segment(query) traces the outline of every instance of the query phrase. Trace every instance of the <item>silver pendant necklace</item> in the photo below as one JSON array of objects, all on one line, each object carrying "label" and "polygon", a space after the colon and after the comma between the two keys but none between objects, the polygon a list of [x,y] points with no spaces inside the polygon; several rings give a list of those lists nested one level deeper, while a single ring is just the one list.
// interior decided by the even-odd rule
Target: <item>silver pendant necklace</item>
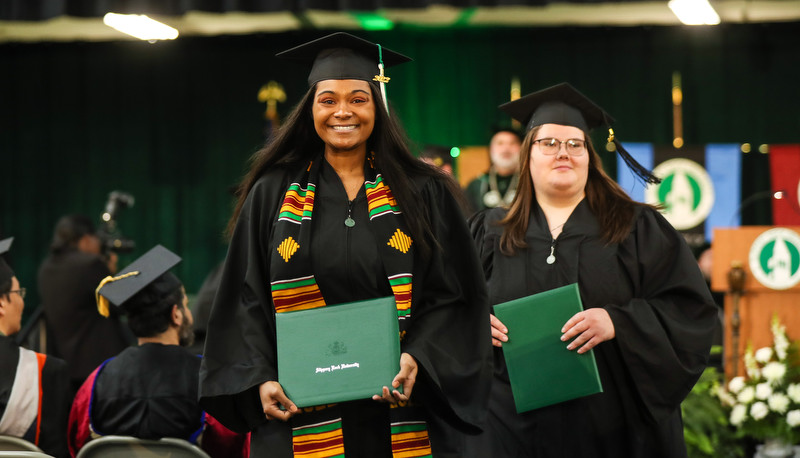
[{"label": "silver pendant necklace", "polygon": [[546,258],[546,262],[550,265],[554,263],[556,259],[554,255],[555,242],[553,241],[551,244],[550,251],[550,255]]},{"label": "silver pendant necklace", "polygon": [[554,253],[556,241],[552,234],[556,230],[564,226],[565,222],[564,222],[550,229],[551,237],[551,242],[550,253],[546,260],[547,264],[550,265],[554,264],[556,260]]}]

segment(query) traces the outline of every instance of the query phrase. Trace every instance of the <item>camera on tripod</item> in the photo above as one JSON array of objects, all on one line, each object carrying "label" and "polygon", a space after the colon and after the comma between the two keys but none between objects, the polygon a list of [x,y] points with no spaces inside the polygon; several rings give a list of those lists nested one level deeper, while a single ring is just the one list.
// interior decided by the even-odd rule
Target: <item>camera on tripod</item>
[{"label": "camera on tripod", "polygon": [[96,235],[100,238],[103,253],[113,252],[118,253],[127,253],[132,252],[135,248],[135,244],[134,240],[124,237],[117,226],[117,217],[119,212],[125,208],[132,207],[135,201],[133,195],[120,191],[112,191],[108,197],[104,212],[101,216],[101,223]]}]

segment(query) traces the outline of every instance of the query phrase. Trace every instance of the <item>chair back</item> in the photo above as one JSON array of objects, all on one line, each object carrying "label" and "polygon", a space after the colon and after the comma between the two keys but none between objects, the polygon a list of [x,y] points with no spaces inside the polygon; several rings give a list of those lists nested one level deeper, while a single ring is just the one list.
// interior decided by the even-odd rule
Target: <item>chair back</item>
[{"label": "chair back", "polygon": [[95,439],[87,443],[77,454],[77,458],[91,458],[112,456],[122,458],[154,458],[159,457],[182,458],[211,458],[204,451],[185,440],[173,438],[164,438],[156,440],[148,440],[127,436],[115,436],[111,435]]},{"label": "chair back", "polygon": [[23,451],[42,452],[42,450],[34,444],[28,441],[18,437],[5,435],[0,435],[0,451]]},{"label": "chair back", "polygon": [[0,451],[0,458],[54,458],[54,457],[43,452],[29,451]]}]

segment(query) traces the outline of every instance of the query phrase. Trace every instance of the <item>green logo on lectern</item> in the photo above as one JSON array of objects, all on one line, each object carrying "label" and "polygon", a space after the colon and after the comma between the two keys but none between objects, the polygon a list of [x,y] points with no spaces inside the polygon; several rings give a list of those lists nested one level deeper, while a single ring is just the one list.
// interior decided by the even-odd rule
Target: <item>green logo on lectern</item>
[{"label": "green logo on lectern", "polygon": [[783,228],[776,228],[764,232],[757,237],[751,246],[749,254],[749,267],[755,278],[762,284],[771,289],[781,290],[791,288],[800,282],[800,235],[791,230]]}]

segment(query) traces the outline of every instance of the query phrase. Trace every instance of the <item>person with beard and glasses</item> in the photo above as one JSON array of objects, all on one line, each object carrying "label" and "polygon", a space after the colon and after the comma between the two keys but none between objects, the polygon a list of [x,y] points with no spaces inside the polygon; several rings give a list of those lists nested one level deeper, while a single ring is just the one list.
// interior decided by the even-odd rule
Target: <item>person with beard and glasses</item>
[{"label": "person with beard and glasses", "polygon": [[245,456],[245,436],[233,433],[202,411],[197,400],[198,375],[200,364],[199,356],[190,354],[184,347],[191,345],[193,338],[193,319],[183,285],[177,277],[167,271],[180,261],[179,257],[159,244],[134,262],[117,276],[105,278],[96,289],[97,312],[106,317],[110,314],[109,303],[117,307],[119,312],[127,315],[129,326],[138,339],[138,346],[130,347],[102,364],[90,374],[77,393],[69,416],[68,441],[70,452],[74,455],[93,438],[106,435],[118,435],[149,439],[168,437],[183,439],[200,446],[213,456]]},{"label": "person with beard and glasses", "polygon": [[[253,455],[277,458],[297,456],[462,456],[467,434],[479,432],[484,420],[491,377],[491,342],[485,331],[488,313],[485,284],[465,219],[454,196],[459,188],[450,177],[411,155],[408,141],[386,102],[384,68],[410,60],[406,57],[350,34],[336,33],[286,51],[278,55],[311,64],[308,92],[264,148],[255,154],[238,194],[239,200],[230,224],[231,241],[210,318],[201,371],[201,405],[231,429],[251,433]],[[374,387],[374,397],[298,408],[279,382],[277,355],[282,342],[276,333],[276,315],[324,307],[336,314],[337,304],[394,296],[400,336],[399,370],[390,384]]]},{"label": "person with beard and glasses", "polygon": [[519,160],[521,141],[519,133],[510,129],[498,129],[492,136],[489,144],[490,168],[488,172],[479,176],[470,182],[466,189],[466,196],[473,212],[478,212],[489,208],[506,207],[511,203],[515,195],[519,178]]}]

